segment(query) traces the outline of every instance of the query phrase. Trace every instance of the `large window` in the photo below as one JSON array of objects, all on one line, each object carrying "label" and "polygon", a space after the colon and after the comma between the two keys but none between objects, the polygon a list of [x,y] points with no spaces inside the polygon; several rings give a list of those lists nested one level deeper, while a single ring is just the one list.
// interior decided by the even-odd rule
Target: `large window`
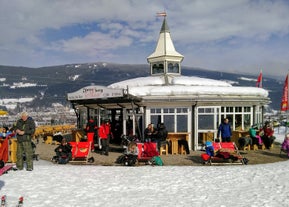
[{"label": "large window", "polygon": [[168,65],[168,73],[179,73],[180,72],[179,69],[179,63],[175,62],[169,62]]},{"label": "large window", "polygon": [[151,118],[151,123],[153,123],[156,127],[159,123],[163,122],[169,132],[188,132],[188,116],[189,112],[188,108],[152,108],[151,110],[150,108]]},{"label": "large window", "polygon": [[252,108],[250,107],[221,107],[221,122],[224,118],[228,118],[233,130],[248,130],[250,127],[252,123]]}]

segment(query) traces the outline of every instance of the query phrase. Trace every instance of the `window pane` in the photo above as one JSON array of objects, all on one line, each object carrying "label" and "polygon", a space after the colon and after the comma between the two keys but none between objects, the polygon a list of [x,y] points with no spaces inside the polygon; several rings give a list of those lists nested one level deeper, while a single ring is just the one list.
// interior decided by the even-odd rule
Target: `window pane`
[{"label": "window pane", "polygon": [[174,115],[164,115],[164,123],[166,127],[168,132],[174,132],[174,122],[175,124],[174,119]]},{"label": "window pane", "polygon": [[235,107],[235,112],[242,112],[242,107]]},{"label": "window pane", "polygon": [[178,115],[177,118],[177,132],[186,132],[188,131],[187,124],[188,120],[187,115]]},{"label": "window pane", "polygon": [[168,72],[171,73],[173,72],[173,65],[174,64],[170,63],[168,65]]},{"label": "window pane", "polygon": [[226,107],[226,112],[233,112],[233,107]]},{"label": "window pane", "polygon": [[240,114],[236,114],[235,117],[235,130],[242,130],[242,115]]},{"label": "window pane", "polygon": [[249,114],[244,114],[244,130],[249,130],[249,129],[251,125],[250,120],[251,122],[251,115]]},{"label": "window pane", "polygon": [[214,115],[199,115],[198,118],[198,129],[214,129]]},{"label": "window pane", "polygon": [[198,108],[198,113],[204,113],[204,108]]},{"label": "window pane", "polygon": [[156,115],[152,115],[151,118],[151,123],[153,123],[155,128],[157,127],[158,120],[158,116]]},{"label": "window pane", "polygon": [[173,72],[175,73],[179,73],[179,64],[177,63],[174,64]]},{"label": "window pane", "polygon": [[251,107],[244,107],[244,112],[250,112],[251,111]]},{"label": "window pane", "polygon": [[177,108],[177,113],[187,113],[188,111],[188,109],[186,108]]}]

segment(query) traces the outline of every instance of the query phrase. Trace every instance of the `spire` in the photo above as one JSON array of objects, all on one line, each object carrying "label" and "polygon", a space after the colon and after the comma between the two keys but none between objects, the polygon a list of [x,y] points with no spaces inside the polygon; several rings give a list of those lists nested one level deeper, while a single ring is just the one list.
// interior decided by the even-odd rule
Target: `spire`
[{"label": "spire", "polygon": [[170,33],[169,28],[167,24],[166,18],[164,17],[163,23],[161,28],[160,33],[165,33],[166,32]]},{"label": "spire", "polygon": [[172,74],[180,74],[181,72],[180,68],[180,64],[184,57],[179,53],[176,51],[173,42],[171,38],[170,31],[167,22],[166,17],[166,13],[160,13],[162,14],[157,16],[162,16],[164,17],[160,32],[158,41],[155,50],[151,55],[147,57],[147,61],[150,63],[151,67],[151,75],[156,74],[160,75],[169,73]]}]

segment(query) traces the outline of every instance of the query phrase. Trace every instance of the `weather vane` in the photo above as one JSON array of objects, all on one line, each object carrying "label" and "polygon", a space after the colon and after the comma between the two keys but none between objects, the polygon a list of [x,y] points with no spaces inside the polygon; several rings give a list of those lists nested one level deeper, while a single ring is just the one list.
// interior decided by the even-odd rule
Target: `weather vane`
[{"label": "weather vane", "polygon": [[163,12],[157,12],[157,17],[161,17],[159,16],[166,17],[167,15],[167,14],[164,10]]}]

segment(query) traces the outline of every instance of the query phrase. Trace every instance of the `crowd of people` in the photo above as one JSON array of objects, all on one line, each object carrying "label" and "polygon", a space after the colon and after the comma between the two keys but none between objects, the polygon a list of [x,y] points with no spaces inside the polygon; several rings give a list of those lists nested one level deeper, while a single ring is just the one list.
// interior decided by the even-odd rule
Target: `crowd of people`
[{"label": "crowd of people", "polygon": [[[5,140],[6,137],[13,136],[17,139],[17,161],[15,170],[23,170],[25,166],[27,171],[33,171],[33,154],[34,154],[31,143],[33,135],[35,131],[35,122],[29,115],[27,112],[22,112],[20,118],[10,130],[8,127],[3,127],[0,133],[0,139]],[[114,133],[112,133],[111,124],[109,119],[102,120],[100,125],[98,126],[95,120],[91,116],[85,127],[86,138],[88,142],[90,142],[90,151],[96,151],[95,144],[98,144],[98,149],[101,155],[109,156],[109,145],[114,137]],[[239,139],[239,145],[242,146],[255,144],[260,146],[263,145],[269,150],[275,139],[274,130],[270,122],[265,122],[264,126],[260,130],[253,125],[249,130],[249,136]],[[156,128],[151,122],[144,130],[143,142],[155,142],[159,152],[161,147],[165,145],[169,147],[172,143],[168,138],[168,132],[164,123],[159,123]],[[69,143],[66,138],[62,138],[60,145],[55,148],[55,155],[52,160],[60,164],[67,164],[72,158],[72,147]],[[224,118],[222,123],[218,127],[217,137],[216,141],[225,142],[231,142],[232,130],[228,118]],[[133,165],[137,159],[139,152],[136,141],[130,141],[121,159],[129,160],[126,165]],[[190,154],[190,152],[187,140],[183,139],[178,139],[178,146],[184,146],[187,154]],[[289,156],[289,134],[287,134],[282,146],[282,150],[288,152],[288,158]],[[1,158],[7,161],[8,157],[5,157],[6,152],[0,152]],[[25,160],[22,158],[25,153]]]}]

